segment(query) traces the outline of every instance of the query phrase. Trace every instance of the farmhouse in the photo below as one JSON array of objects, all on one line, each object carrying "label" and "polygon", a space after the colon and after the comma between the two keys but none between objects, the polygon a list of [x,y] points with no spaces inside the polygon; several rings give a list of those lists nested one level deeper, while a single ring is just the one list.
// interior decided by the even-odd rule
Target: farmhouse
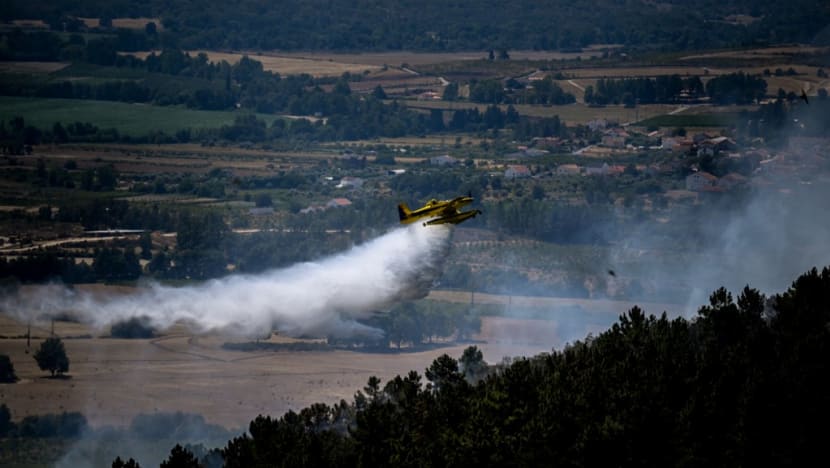
[{"label": "farmhouse", "polygon": [[667,137],[662,139],[662,148],[674,154],[685,154],[690,152],[693,146],[693,141],[689,139],[681,137]]},{"label": "farmhouse", "polygon": [[326,208],[335,208],[351,206],[352,202],[346,198],[335,198],[326,203]]},{"label": "farmhouse", "polygon": [[610,166],[606,163],[604,163],[600,166],[586,166],[584,169],[584,174],[590,176],[605,176],[616,172],[613,171],[614,166]]},{"label": "farmhouse", "polygon": [[560,164],[556,169],[556,175],[579,175],[581,171],[579,166],[576,164]]},{"label": "farmhouse", "polygon": [[610,122],[605,119],[595,119],[590,121],[585,124],[591,131],[595,131],[604,130],[609,126]]},{"label": "farmhouse", "polygon": [[530,177],[531,173],[528,167],[524,165],[509,165],[505,171],[504,176],[509,179],[523,178]]},{"label": "farmhouse", "polygon": [[697,192],[704,191],[717,185],[718,178],[710,173],[699,171],[701,172],[696,172],[686,177],[685,181],[686,189],[688,190]]},{"label": "farmhouse", "polygon": [[626,140],[630,135],[624,130],[621,128],[617,127],[604,131],[602,139],[602,145],[607,147],[616,148],[624,148]]},{"label": "farmhouse", "polygon": [[705,140],[699,142],[697,154],[700,156],[707,155],[716,155],[723,151],[731,150],[735,148],[735,143],[727,137],[716,137]]},{"label": "farmhouse", "polygon": [[346,198],[334,198],[323,204],[314,204],[300,210],[300,214],[307,214],[311,213],[324,211],[328,209],[334,208],[338,208],[350,206],[352,202]]}]

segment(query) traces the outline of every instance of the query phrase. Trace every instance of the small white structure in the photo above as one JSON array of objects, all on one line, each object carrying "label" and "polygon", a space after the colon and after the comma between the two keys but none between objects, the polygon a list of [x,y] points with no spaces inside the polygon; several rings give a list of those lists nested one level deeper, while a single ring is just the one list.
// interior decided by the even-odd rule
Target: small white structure
[{"label": "small white structure", "polygon": [[336,186],[336,188],[353,188],[358,189],[363,186],[364,180],[360,178],[348,176],[344,176]]}]

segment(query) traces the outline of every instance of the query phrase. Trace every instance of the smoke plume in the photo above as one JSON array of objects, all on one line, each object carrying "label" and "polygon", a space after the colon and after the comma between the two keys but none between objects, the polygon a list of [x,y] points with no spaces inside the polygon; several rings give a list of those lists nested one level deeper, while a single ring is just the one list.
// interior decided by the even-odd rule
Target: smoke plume
[{"label": "smoke plume", "polygon": [[260,335],[271,330],[294,336],[306,334],[345,337],[359,335],[378,335],[380,331],[361,324],[355,321],[396,301],[417,299],[425,296],[433,282],[439,275],[448,250],[451,228],[446,226],[425,227],[416,225],[406,228],[399,228],[371,241],[338,255],[256,275],[232,275],[193,286],[173,287],[153,283],[128,296],[104,299],[85,293],[77,293],[62,286],[38,287],[33,293],[4,304],[4,309],[22,318],[68,312],[100,328],[134,317],[145,317],[153,327],[164,329],[175,323],[186,323],[196,331],[219,329],[245,335]]}]

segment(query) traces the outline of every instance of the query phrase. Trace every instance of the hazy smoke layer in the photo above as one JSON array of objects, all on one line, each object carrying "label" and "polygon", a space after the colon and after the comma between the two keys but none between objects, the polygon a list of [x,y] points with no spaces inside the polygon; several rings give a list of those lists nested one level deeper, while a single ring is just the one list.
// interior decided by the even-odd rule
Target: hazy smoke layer
[{"label": "hazy smoke layer", "polygon": [[707,237],[715,241],[701,251],[700,260],[689,265],[682,276],[695,288],[688,301],[692,309],[707,303],[709,294],[718,287],[724,286],[736,294],[747,284],[767,294],[782,292],[801,274],[813,267],[822,268],[830,263],[830,206],[827,202],[830,187],[825,180],[808,185],[797,185],[783,193],[772,191],[757,193],[740,213],[726,217],[714,212],[706,226],[710,232]]},{"label": "hazy smoke layer", "polygon": [[176,322],[188,323],[196,330],[222,329],[249,335],[266,333],[272,329],[289,335],[312,334],[332,334],[337,336],[380,333],[354,321],[395,301],[422,298],[439,274],[448,250],[451,228],[444,226],[424,227],[416,225],[407,228],[399,228],[344,253],[315,262],[304,263],[256,275],[233,275],[194,286],[174,287],[152,284],[136,294],[112,299],[102,299],[56,286],[39,288],[34,295],[5,304],[4,309],[22,317],[71,311],[82,319],[100,327],[133,317],[147,317],[154,327],[165,328]]}]

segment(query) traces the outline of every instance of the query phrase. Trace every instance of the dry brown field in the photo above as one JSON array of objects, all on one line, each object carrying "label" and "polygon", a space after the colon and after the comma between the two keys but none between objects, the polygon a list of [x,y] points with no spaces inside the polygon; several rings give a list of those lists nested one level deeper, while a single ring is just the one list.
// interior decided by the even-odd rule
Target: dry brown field
[{"label": "dry brown field", "polygon": [[[417,146],[424,146],[440,148],[444,147],[450,153],[455,142],[456,135],[448,135],[450,136],[398,137],[382,137],[370,140],[359,140],[348,143],[351,145],[357,146],[364,145],[376,145],[381,144],[394,147]],[[425,158],[421,157],[408,157],[404,154],[396,155],[395,156],[396,162],[405,163],[421,163]],[[462,145],[476,145],[485,139],[464,135],[460,141]]]},{"label": "dry brown field", "polygon": [[[626,108],[622,106],[591,107],[581,103],[559,106],[540,106],[519,104],[514,106],[520,114],[535,117],[549,117],[558,116],[563,121],[569,124],[583,124],[589,121],[599,118],[621,122],[631,122],[667,113],[675,110],[680,106],[664,104],[641,105],[635,108]],[[399,101],[411,108],[420,109],[440,109],[449,110],[473,108],[477,107],[483,113],[488,105],[465,102],[425,101],[410,101]],[[507,105],[501,105],[502,110],[506,109]]]},{"label": "dry brown field", "polygon": [[[263,63],[263,69],[287,75],[306,73],[313,76],[339,76],[346,72],[360,74],[365,72],[379,70],[380,66],[358,63],[351,63],[346,60],[338,61],[331,59],[323,59],[254,53],[250,53],[249,57]],[[236,63],[246,54],[242,53],[230,53],[211,51],[192,51],[191,56],[203,52],[207,54],[210,61],[220,61],[224,60],[230,63]]]},{"label": "dry brown field", "polygon": [[[220,62],[224,60],[232,64],[237,63],[245,55],[263,64],[263,69],[284,75],[308,74],[316,77],[339,76],[346,72],[357,74],[362,74],[367,71],[371,72],[381,70],[380,66],[321,58],[308,58],[300,56],[293,56],[270,54],[258,52],[226,52],[203,50],[192,50],[187,52],[193,57],[200,53],[206,53],[210,62]],[[131,54],[143,59],[151,52],[136,52]]]},{"label": "dry brown field", "polygon": [[693,60],[709,58],[736,58],[740,59],[751,58],[775,58],[784,57],[799,53],[809,54],[826,52],[830,48],[805,45],[792,45],[790,46],[780,46],[741,50],[733,50],[692,55],[681,57],[680,60]]},{"label": "dry brown field", "polygon": [[[163,31],[164,27],[160,19],[161,18],[137,17],[139,18],[112,18],[112,25],[114,28],[135,29],[144,30],[147,23],[154,22],[158,31]],[[83,21],[88,28],[96,28],[100,26],[100,18],[78,18]]]},{"label": "dry brown field", "polygon": [[[180,329],[155,339],[130,340],[94,337],[70,338],[97,332],[80,325],[60,322],[55,325],[55,334],[62,336],[70,361],[70,379],[52,379],[38,369],[32,355],[42,339],[50,334],[50,323],[34,323],[32,349],[26,349],[26,325],[0,314],[0,335],[13,338],[0,339],[0,354],[9,355],[21,381],[12,385],[0,385],[0,400],[11,408],[15,421],[28,415],[72,411],[81,411],[93,426],[126,425],[136,414],[178,411],[203,414],[208,422],[232,428],[244,426],[259,414],[280,415],[290,409],[297,410],[316,402],[335,403],[342,399],[349,401],[373,374],[384,381],[413,369],[421,373],[441,353],[458,358],[467,345],[455,345],[424,351],[396,353],[364,353],[348,351],[312,352],[238,352],[221,349],[224,337],[213,335],[193,336]],[[496,363],[506,356],[530,355],[549,350],[558,343],[553,342],[555,329],[550,322],[487,318],[484,321],[481,347],[488,362]],[[532,338],[524,343],[497,338],[505,333],[514,337],[526,332]]]},{"label": "dry brown field", "polygon": [[[651,77],[676,74],[681,76],[692,75],[704,76],[705,72],[704,67],[694,66],[645,66],[641,67],[605,67],[575,68],[562,71],[566,76],[581,79],[592,78],[596,79],[603,78],[620,78],[643,77]],[[709,74],[719,74],[719,70],[709,69]]]},{"label": "dry brown field", "polygon": [[[287,57],[369,65],[380,67],[384,65],[391,67],[398,67],[404,64],[414,66],[439,63],[472,60],[479,60],[487,58],[488,51],[449,52],[443,53],[426,53],[402,51],[397,52],[338,53],[326,52],[266,52],[262,55],[268,55],[272,54]],[[514,50],[508,51],[512,60],[550,60],[573,59],[579,58],[584,59],[602,55],[603,49],[616,47],[605,45],[599,45],[578,53],[564,53],[553,51]]]}]

